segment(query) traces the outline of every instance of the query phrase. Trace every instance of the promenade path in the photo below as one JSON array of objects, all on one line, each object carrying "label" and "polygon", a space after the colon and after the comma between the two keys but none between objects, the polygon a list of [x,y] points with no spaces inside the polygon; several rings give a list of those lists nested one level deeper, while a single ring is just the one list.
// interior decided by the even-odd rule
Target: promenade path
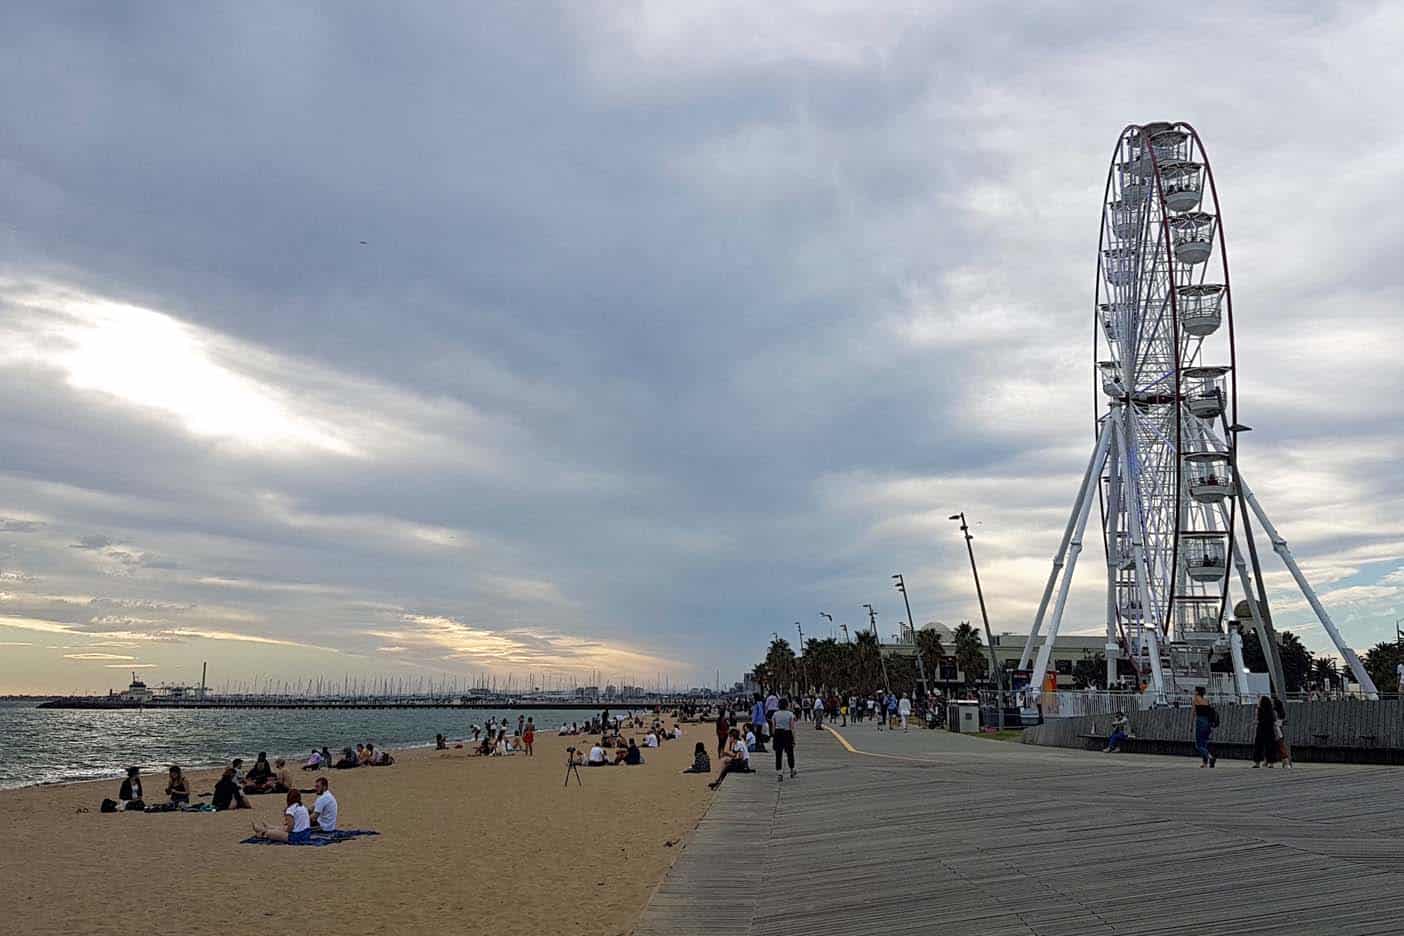
[{"label": "promenade path", "polygon": [[936,933],[947,936],[1087,936],[1091,934],[1376,934],[1404,930],[1404,768],[1309,764],[1289,770],[1254,769],[1245,761],[1221,761],[1216,769],[1200,769],[1197,759],[1089,753],[960,736],[943,731],[879,732],[867,723],[838,730],[852,750],[828,732],[805,727],[799,734],[800,777],[777,784],[767,755],[757,755],[758,774],[730,776],[643,914],[636,936],[802,936]]}]

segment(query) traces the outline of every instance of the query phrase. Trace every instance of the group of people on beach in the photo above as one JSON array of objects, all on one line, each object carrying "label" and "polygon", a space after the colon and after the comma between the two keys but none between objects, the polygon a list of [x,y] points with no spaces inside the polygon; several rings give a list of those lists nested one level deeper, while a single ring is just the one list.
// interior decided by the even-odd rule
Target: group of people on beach
[{"label": "group of people on beach", "polygon": [[[318,831],[331,832],[336,830],[338,805],[326,777],[317,777],[311,790],[300,790],[291,786],[284,759],[276,759],[276,771],[269,765],[266,753],[261,752],[253,768],[246,775],[242,769],[243,759],[236,758],[224,768],[214,786],[208,805],[192,806],[192,785],[179,765],[170,765],[164,791],[165,803],[147,804],[139,766],[129,767],[119,789],[117,802],[105,800],[104,811],[133,811],[160,812],[174,810],[221,811],[252,808],[245,794],[284,792],[287,798],[282,829],[254,822],[255,835],[273,840],[297,843],[307,841],[314,823]],[[311,813],[302,804],[303,792],[317,794]]]},{"label": "group of people on beach", "polygon": [[[370,766],[391,766],[394,762],[393,756],[385,749],[376,750],[373,742],[356,743],[354,749],[350,747],[343,747],[340,758],[334,758],[326,746],[313,750],[302,766],[303,771],[316,771],[323,768],[334,769],[349,769]],[[269,791],[251,791],[255,792],[271,792]],[[279,766],[283,763],[280,759]]]}]

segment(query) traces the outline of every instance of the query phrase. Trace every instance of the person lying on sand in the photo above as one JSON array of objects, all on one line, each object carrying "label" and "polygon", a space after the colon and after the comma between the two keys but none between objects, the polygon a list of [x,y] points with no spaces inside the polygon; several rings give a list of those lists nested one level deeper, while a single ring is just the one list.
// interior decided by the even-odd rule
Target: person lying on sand
[{"label": "person lying on sand", "polygon": [[356,754],[349,748],[344,748],[341,759],[331,766],[335,769],[351,769],[359,766],[359,761]]},{"label": "person lying on sand", "polygon": [[[287,794],[287,807],[284,814],[282,829],[272,828],[256,822],[251,825],[255,835],[261,838],[292,844],[305,844],[310,841],[311,825],[309,813],[301,801],[301,794],[296,790],[289,790]],[[324,778],[319,778],[319,783],[324,782]]]}]

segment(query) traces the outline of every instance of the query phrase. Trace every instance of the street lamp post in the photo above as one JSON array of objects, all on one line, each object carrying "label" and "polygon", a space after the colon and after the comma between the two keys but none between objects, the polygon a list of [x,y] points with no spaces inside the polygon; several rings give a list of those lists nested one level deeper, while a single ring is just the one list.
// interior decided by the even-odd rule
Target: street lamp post
[{"label": "street lamp post", "polygon": [[[799,636],[799,644],[801,667],[801,678],[803,683],[807,684],[807,668],[803,662],[804,648],[804,641],[802,627],[799,621],[795,623]],[[806,686],[801,686],[802,690],[807,691]]]},{"label": "street lamp post", "polygon": [[866,608],[869,614],[871,631],[875,639],[881,667],[882,671],[884,690],[890,693],[890,684],[883,655],[881,649],[881,642],[876,625],[876,613],[874,607],[870,604],[865,603],[862,607]]},{"label": "street lamp post", "polygon": [[917,641],[916,632],[908,595],[903,577],[901,573],[891,575],[895,582],[895,587],[902,593],[907,613],[910,635],[916,650],[916,659],[918,672],[923,698],[929,697],[929,689],[920,646]]},{"label": "street lamp post", "polygon": [[1003,719],[1004,692],[1002,674],[995,652],[992,635],[972,545],[973,538],[969,530],[963,511],[955,515],[950,515],[949,520],[960,520],[960,528],[965,538],[984,626],[997,693],[1001,724]]},{"label": "street lamp post", "polygon": [[832,635],[832,629],[834,622],[833,618],[831,614],[827,612],[819,612],[820,616],[825,618],[829,621],[831,629],[831,637]]}]

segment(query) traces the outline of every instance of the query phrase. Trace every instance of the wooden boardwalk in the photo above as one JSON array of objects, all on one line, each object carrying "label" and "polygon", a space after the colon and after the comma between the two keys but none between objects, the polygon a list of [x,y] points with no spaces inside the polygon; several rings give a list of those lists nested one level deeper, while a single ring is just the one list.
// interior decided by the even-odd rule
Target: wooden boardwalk
[{"label": "wooden boardwalk", "polygon": [[849,752],[829,732],[800,733],[800,777],[777,784],[772,771],[729,778],[640,920],[637,936],[793,936],[939,933],[943,936],[1083,936],[1087,934],[1366,934],[1399,932],[1404,911],[1404,811],[1399,810],[1402,769],[1319,764],[1267,771],[1236,761],[1203,771],[1194,759],[1102,755],[956,736],[945,732],[880,733],[864,725],[838,730],[859,753]]}]

